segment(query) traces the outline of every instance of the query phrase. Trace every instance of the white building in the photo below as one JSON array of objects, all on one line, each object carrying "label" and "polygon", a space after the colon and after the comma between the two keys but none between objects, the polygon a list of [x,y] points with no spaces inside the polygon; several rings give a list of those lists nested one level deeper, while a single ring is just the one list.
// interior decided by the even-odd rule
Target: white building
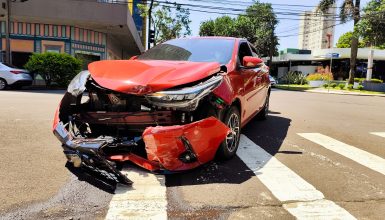
[{"label": "white building", "polygon": [[329,48],[333,47],[334,41],[334,30],[336,15],[336,9],[333,5],[326,14],[322,14],[321,12],[317,12],[316,8],[311,11],[306,11],[301,15],[299,35],[298,44],[299,49],[304,49],[313,50]]}]

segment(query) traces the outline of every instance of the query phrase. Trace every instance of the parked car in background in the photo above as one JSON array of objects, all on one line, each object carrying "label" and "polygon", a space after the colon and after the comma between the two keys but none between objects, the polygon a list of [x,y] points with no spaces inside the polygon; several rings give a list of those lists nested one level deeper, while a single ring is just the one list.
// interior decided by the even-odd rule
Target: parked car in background
[{"label": "parked car in background", "polygon": [[131,181],[116,169],[115,164],[128,161],[154,172],[174,172],[193,169],[215,158],[226,160],[232,158],[236,153],[240,138],[241,128],[254,117],[265,119],[268,113],[270,92],[269,69],[257,55],[256,49],[246,40],[237,38],[213,37],[197,37],[171,40],[158,45],[130,60],[110,60],[91,63],[86,71],[82,71],[73,79],[56,112],[53,125],[53,132],[61,142],[68,160],[75,167],[99,171],[112,180],[130,185]]},{"label": "parked car in background", "polygon": [[270,75],[269,74],[269,78],[271,86],[274,87],[277,83],[276,79],[272,76]]},{"label": "parked car in background", "polygon": [[5,89],[8,85],[14,88],[20,88],[23,86],[27,86],[31,85],[33,80],[31,76],[27,70],[14,68],[8,66],[2,63],[0,63],[0,90],[1,90]]}]

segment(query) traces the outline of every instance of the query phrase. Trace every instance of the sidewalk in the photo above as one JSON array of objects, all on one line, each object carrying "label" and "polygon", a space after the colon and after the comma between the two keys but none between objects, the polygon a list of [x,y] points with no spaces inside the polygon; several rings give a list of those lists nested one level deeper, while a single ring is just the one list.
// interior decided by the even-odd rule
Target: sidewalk
[{"label": "sidewalk", "polygon": [[331,94],[346,95],[366,96],[372,96],[385,97],[385,94],[377,93],[371,93],[369,90],[368,92],[362,91],[364,92],[354,91],[345,90],[329,89],[330,90],[323,88],[311,88],[304,86],[292,85],[290,86],[283,86],[275,87],[275,89],[285,90],[294,91],[310,92],[315,93]]},{"label": "sidewalk", "polygon": [[359,92],[344,90],[339,91],[337,90],[329,90],[321,88],[317,88],[313,89],[303,90],[306,92],[319,93],[332,94],[349,95],[366,96],[374,96],[385,97],[385,94],[375,94]]}]

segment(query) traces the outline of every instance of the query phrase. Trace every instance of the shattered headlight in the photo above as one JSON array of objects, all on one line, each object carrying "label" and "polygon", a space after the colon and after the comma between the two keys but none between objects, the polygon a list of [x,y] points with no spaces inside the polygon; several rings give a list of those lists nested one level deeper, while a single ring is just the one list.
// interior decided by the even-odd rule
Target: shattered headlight
[{"label": "shattered headlight", "polygon": [[223,79],[223,75],[216,75],[207,80],[196,85],[191,87],[182,88],[177,90],[173,89],[158,92],[147,95],[146,99],[152,104],[159,107],[169,108],[183,110],[192,111],[196,109],[200,100],[211,92],[220,85]]},{"label": "shattered headlight", "polygon": [[73,78],[68,87],[67,92],[72,94],[72,95],[76,97],[83,93],[85,91],[86,87],[85,88],[86,83],[90,76],[90,72],[87,70],[83,71],[82,71]]}]

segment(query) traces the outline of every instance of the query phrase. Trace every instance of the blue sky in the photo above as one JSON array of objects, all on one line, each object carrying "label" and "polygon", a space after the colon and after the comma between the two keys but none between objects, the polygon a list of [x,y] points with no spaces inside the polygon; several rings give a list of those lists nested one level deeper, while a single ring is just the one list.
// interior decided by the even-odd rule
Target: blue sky
[{"label": "blue sky", "polygon": [[[199,32],[199,27],[201,22],[210,19],[214,19],[222,15],[219,14],[193,11],[190,11],[190,18],[192,21],[190,26],[192,30],[192,35],[197,36]],[[298,35],[299,21],[297,20],[279,20],[279,23],[275,33],[278,35]],[[197,0],[174,0],[178,3],[191,4],[197,4],[201,5],[222,7],[229,8],[243,9],[247,6],[231,5],[227,5],[218,0],[218,4],[213,2],[217,0],[209,0],[205,1]],[[304,5],[309,6],[314,6],[318,4],[319,0],[284,0],[286,1],[278,0],[262,0],[259,2],[266,2],[274,4]],[[297,48],[298,40],[298,36],[294,36],[290,37],[280,38],[280,44],[279,49],[290,48]],[[353,29],[353,25],[352,21],[342,25],[335,26],[335,31],[334,42],[337,42],[338,38],[344,33]],[[302,10],[308,10],[313,8],[303,7],[290,7],[278,5],[273,5],[274,10],[279,11]],[[240,4],[243,5],[252,4],[253,0],[240,0],[238,1],[232,1],[236,4]],[[366,5],[369,0],[361,0],[361,7]],[[337,6],[340,6],[342,0],[337,0]],[[201,9],[197,8],[195,9],[209,11],[209,9]],[[278,17],[288,17],[285,15],[278,15]],[[289,16],[294,18],[296,16]],[[227,2],[230,0],[226,0]]]}]

